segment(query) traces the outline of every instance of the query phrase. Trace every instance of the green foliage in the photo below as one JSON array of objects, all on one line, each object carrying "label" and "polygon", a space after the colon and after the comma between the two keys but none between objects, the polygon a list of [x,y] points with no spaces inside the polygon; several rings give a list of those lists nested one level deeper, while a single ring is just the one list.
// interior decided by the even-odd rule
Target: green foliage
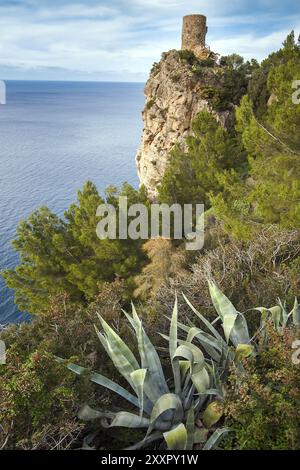
[{"label": "green foliage", "polygon": [[156,101],[156,97],[154,97],[148,101],[146,106],[147,110],[149,110],[155,105]]},{"label": "green foliage", "polygon": [[155,75],[159,73],[160,69],[160,64],[156,62],[154,62],[151,69],[151,74],[154,74]]},{"label": "green foliage", "polygon": [[299,366],[292,363],[292,342],[296,339],[293,331],[285,329],[282,335],[277,335],[272,327],[268,324],[268,344],[263,346],[259,356],[250,358],[245,362],[243,375],[233,371],[227,393],[225,409],[226,423],[232,430],[225,443],[225,448],[230,449],[255,450],[300,450],[299,414],[300,404],[299,386],[300,374]]},{"label": "green foliage", "polygon": [[198,60],[193,52],[188,50],[179,50],[178,52],[180,60],[185,63],[192,65],[196,64],[198,61]]},{"label": "green foliage", "polygon": [[208,100],[213,109],[217,111],[225,111],[240,103],[242,96],[246,94],[250,77],[258,67],[258,63],[254,60],[244,63],[244,59],[240,55],[233,54],[233,55],[220,58],[220,64],[222,67],[222,73],[221,86],[215,87],[205,87],[201,90],[200,97]]},{"label": "green foliage", "polygon": [[178,50],[179,60],[183,63],[189,65],[191,68],[191,72],[196,75],[200,75],[200,77],[202,73],[204,68],[206,68],[215,67],[216,63],[214,59],[210,57],[204,58],[206,59],[201,59],[199,60],[192,51],[186,50],[180,50],[179,52]]},{"label": "green foliage", "polygon": [[[78,204],[72,204],[65,214],[65,218],[61,219],[45,207],[37,210],[25,221],[21,222],[17,230],[17,238],[13,241],[13,246],[20,255],[21,264],[13,270],[8,270],[2,273],[7,286],[15,290],[15,301],[21,310],[26,310],[32,313],[38,314],[48,308],[51,297],[67,292],[73,302],[83,304],[96,295],[102,282],[112,282],[118,276],[126,280],[129,294],[134,287],[134,277],[142,267],[145,258],[141,248],[141,241],[123,240],[101,240],[97,237],[96,228],[100,219],[95,215],[99,205],[105,202],[100,196],[96,188],[91,182],[87,182],[84,186],[83,190],[78,192]],[[118,196],[128,196],[128,205],[146,201],[143,191],[137,192],[126,183],[120,191],[113,187],[106,189],[106,202],[113,205],[118,211]]]},{"label": "green foliage", "polygon": [[175,83],[179,82],[179,81],[181,77],[181,73],[179,72],[173,72],[170,77],[172,81],[173,82]]},{"label": "green foliage", "polygon": [[241,67],[244,63],[244,58],[241,56],[237,54],[231,54],[233,55],[223,56],[220,59],[220,65],[222,66],[229,67],[233,69],[237,69]]},{"label": "green foliage", "polygon": [[273,53],[266,59],[262,63],[259,67],[255,68],[250,79],[248,87],[248,94],[254,106],[255,115],[260,119],[267,112],[269,99],[271,95],[271,92],[268,86],[268,78],[270,73],[273,69],[281,66],[285,66],[286,62],[299,60],[299,40],[296,44],[294,31],[292,31],[283,44],[283,47],[278,51]]},{"label": "green foliage", "polygon": [[[114,375],[110,364],[103,360],[103,354],[98,342],[93,334],[94,330],[95,311],[99,312],[123,331],[119,321],[121,309],[124,305],[125,287],[122,281],[118,280],[111,284],[104,284],[98,294],[88,308],[75,308],[65,294],[52,300],[48,311],[34,319],[30,324],[12,325],[1,332],[0,339],[5,342],[7,349],[7,364],[0,366],[0,448],[11,449],[65,449],[82,446],[83,433],[90,429],[78,422],[77,413],[81,405],[88,400],[98,406],[111,403],[110,397],[104,393],[98,394],[96,389],[88,379],[74,380],[74,375],[66,371],[66,364],[57,362],[57,356],[63,356],[70,361],[78,360],[86,367],[96,367],[104,373]],[[115,448],[115,437],[106,432],[99,436],[103,448]],[[127,443],[126,436],[118,435],[118,442],[123,439]],[[124,332],[127,341],[129,332]]]},{"label": "green foliage", "polygon": [[[5,342],[7,349],[7,356],[6,365],[0,366],[0,448],[11,449],[19,448],[28,449],[35,448],[39,449],[66,448],[75,444],[81,433],[83,427],[76,420],[76,412],[81,401],[91,394],[91,388],[88,383],[76,384],[71,374],[66,374],[64,365],[58,363],[54,355],[60,353],[68,357],[79,357],[89,365],[89,361],[82,354],[83,348],[88,355],[93,349],[90,344],[91,323],[83,319],[82,313],[71,311],[66,297],[54,300],[48,314],[30,323],[19,326],[11,326],[2,332],[0,338]],[[76,337],[76,346],[74,349],[74,341]]]},{"label": "green foliage", "polygon": [[210,205],[209,193],[216,194],[222,190],[222,185],[218,183],[217,174],[222,172],[227,168],[238,163],[238,159],[241,155],[239,142],[220,126],[216,120],[210,113],[204,111],[199,113],[193,124],[193,135],[187,138],[186,142],[188,147],[186,153],[178,146],[172,151],[170,161],[159,189],[159,198],[161,202],[169,203],[204,203],[208,209]]},{"label": "green foliage", "polygon": [[[267,84],[269,93],[273,98],[263,115],[259,119],[255,114],[255,106],[248,96],[243,97],[241,104],[236,113],[237,124],[236,128],[241,138],[248,155],[249,169],[246,175],[238,175],[233,169],[219,176],[219,183],[223,184],[224,192],[211,199],[217,215],[225,222],[227,228],[238,237],[245,238],[255,232],[264,224],[275,223],[282,227],[291,229],[300,227],[300,208],[299,204],[300,188],[299,184],[300,168],[299,160],[300,144],[299,134],[300,122],[300,107],[292,103],[293,82],[300,75],[300,51],[291,34],[286,42],[283,49],[269,59],[273,65],[268,73]],[[243,201],[242,207],[238,205],[237,201]]]},{"label": "green foliage", "polygon": [[71,423],[76,401],[76,393],[72,386],[73,380],[71,374],[66,374],[62,364],[58,364],[51,354],[38,350],[28,356],[24,363],[20,360],[11,347],[8,352],[8,366],[1,366],[1,379],[0,386],[1,408],[0,414],[2,427],[2,441],[7,436],[6,446],[13,446],[16,439],[16,446],[33,445],[35,434],[43,428],[49,427],[50,422],[53,427],[62,422],[66,426],[67,422]]},{"label": "green foliage", "polygon": [[200,60],[196,60],[198,61],[194,63],[193,64],[191,68],[192,73],[196,75],[200,75],[201,77],[203,70],[203,68],[206,68],[215,67],[216,64],[214,59],[208,57],[208,58]]}]

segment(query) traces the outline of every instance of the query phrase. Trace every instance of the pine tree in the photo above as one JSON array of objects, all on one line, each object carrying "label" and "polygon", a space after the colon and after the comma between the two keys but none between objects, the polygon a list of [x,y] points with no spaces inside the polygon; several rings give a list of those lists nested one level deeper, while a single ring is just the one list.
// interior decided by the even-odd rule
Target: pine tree
[{"label": "pine tree", "polygon": [[215,117],[205,111],[198,114],[193,124],[193,135],[187,138],[186,142],[187,146],[187,151],[182,150],[179,146],[175,147],[171,155],[170,161],[159,189],[159,198],[161,202],[185,204],[205,204],[207,210],[210,206],[209,193],[215,194],[222,190],[222,185],[218,182],[217,177],[218,173],[228,168],[243,164],[243,158],[239,143],[234,136],[221,127]]},{"label": "pine tree", "polygon": [[271,98],[264,113],[259,116],[255,113],[255,105],[248,96],[244,97],[236,113],[237,123],[236,127],[248,155],[249,171],[247,175],[242,176],[233,171],[220,175],[218,179],[224,190],[222,195],[212,195],[211,200],[217,214],[226,224],[227,228],[242,237],[249,235],[255,228],[265,224],[278,224],[284,228],[295,228],[300,229],[300,125],[300,106],[293,103],[292,96],[294,92],[293,83],[300,75],[300,49],[292,33],[288,37],[279,53],[271,56],[272,62],[278,64],[269,70],[267,81],[268,93]]},{"label": "pine tree", "polygon": [[[106,201],[100,196],[96,188],[91,182],[87,182],[78,194],[78,202],[71,205],[65,214],[65,218],[61,219],[45,207],[37,210],[27,220],[20,223],[17,232],[17,237],[12,244],[20,255],[20,264],[14,269],[7,270],[2,273],[8,287],[14,289],[15,301],[20,309],[37,315],[48,308],[51,297],[66,292],[73,303],[85,303],[96,296],[102,283],[114,281],[118,277],[126,281],[129,297],[135,286],[134,278],[142,267],[146,257],[141,249],[142,241],[101,239],[97,238],[96,229],[99,219],[96,215],[98,206]],[[145,202],[145,196],[143,191],[136,191],[126,183],[121,190],[109,188],[106,194],[107,202],[114,205],[118,209],[118,195],[128,196],[128,203],[139,202]]]}]

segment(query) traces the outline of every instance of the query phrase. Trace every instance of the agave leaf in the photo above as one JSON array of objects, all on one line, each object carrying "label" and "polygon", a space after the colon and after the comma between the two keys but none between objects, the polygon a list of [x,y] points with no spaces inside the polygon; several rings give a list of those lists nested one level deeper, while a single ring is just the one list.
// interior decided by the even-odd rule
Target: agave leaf
[{"label": "agave leaf", "polygon": [[208,373],[206,369],[204,367],[199,371],[197,372],[192,375],[192,381],[196,389],[199,394],[203,394],[207,392],[206,391],[210,386],[210,378]]},{"label": "agave leaf", "polygon": [[139,351],[143,368],[148,369],[148,373],[144,387],[147,395],[153,403],[163,394],[169,393],[169,389],[165,378],[160,359],[156,350],[146,333],[138,316],[133,303],[132,308],[133,316],[132,320],[135,326],[134,326],[138,342]]},{"label": "agave leaf", "polygon": [[168,450],[185,450],[187,443],[187,432],[186,428],[182,422],[181,424],[169,431],[164,433],[163,435],[165,440],[167,444]]},{"label": "agave leaf", "polygon": [[236,314],[225,315],[223,318],[223,327],[225,336],[227,343],[228,343],[237,318],[238,316],[237,312]]},{"label": "agave leaf", "polygon": [[194,356],[192,351],[191,350],[191,349],[184,345],[180,345],[176,350],[174,355],[172,359],[172,361],[176,361],[175,360],[179,361],[179,359],[184,359],[187,361],[188,361],[191,372],[193,367],[194,361]]},{"label": "agave leaf", "polygon": [[176,297],[171,320],[169,338],[169,353],[172,365],[175,387],[175,393],[179,395],[181,392],[181,384],[180,367],[178,361],[173,361],[173,358],[176,352],[178,345],[178,327],[177,323],[178,315],[178,300],[176,295]]},{"label": "agave leaf", "polygon": [[205,395],[216,397],[221,398],[219,399],[224,399],[224,391],[221,389],[214,389],[212,388],[205,391]]},{"label": "agave leaf", "polygon": [[[191,350],[185,346],[181,344],[177,349],[172,359],[174,378],[175,383],[180,382],[184,382],[186,375],[187,370],[193,371],[192,370],[194,365],[193,354]],[[187,369],[183,369],[182,363],[184,363],[184,367],[186,367],[186,363],[188,364]],[[184,359],[184,361],[181,360]],[[175,376],[176,373],[176,378]]]},{"label": "agave leaf", "polygon": [[142,416],[144,411],[144,385],[147,373],[147,369],[140,369],[131,373],[131,376],[130,376],[137,394],[138,395],[140,410],[140,416]]},{"label": "agave leaf", "polygon": [[286,309],[286,305],[285,301],[283,304],[281,301],[281,299],[278,299],[279,306],[280,306],[282,311],[281,312],[282,327],[286,327],[288,320],[288,314]]},{"label": "agave leaf", "polygon": [[247,323],[245,318],[242,314],[238,312],[230,301],[218,288],[214,283],[210,281],[209,286],[210,294],[214,305],[220,317],[222,318],[224,331],[227,342],[229,341],[229,337],[235,346],[240,343],[241,344],[245,343],[246,344],[250,342],[249,333]]},{"label": "agave leaf", "polygon": [[178,337],[177,330],[178,324],[177,326],[178,310],[178,300],[176,295],[176,297],[171,320],[170,331],[169,348],[171,361],[174,355],[178,345]]},{"label": "agave leaf", "polygon": [[138,428],[149,428],[150,423],[149,419],[127,412],[120,412],[115,414],[114,418],[110,421],[106,419],[106,422],[102,422],[103,426],[108,428],[117,427],[123,427],[135,429]]},{"label": "agave leaf", "polygon": [[186,341],[192,343],[196,339],[211,358],[218,362],[219,362],[220,358],[220,354],[221,348],[219,341],[217,340],[211,335],[196,327],[188,327],[180,323],[178,323],[179,328],[186,332],[187,332],[187,337]]},{"label": "agave leaf", "polygon": [[[136,324],[133,318],[123,309],[120,310],[124,313],[124,314],[131,325],[134,331],[136,332]],[[133,307],[133,304],[132,305]]]},{"label": "agave leaf", "polygon": [[220,397],[222,400],[224,397],[224,388],[220,375],[218,368],[216,367],[214,363],[211,364],[213,365],[207,365],[208,370],[209,370],[212,381],[211,388],[205,392],[208,395],[215,395],[216,397]]},{"label": "agave leaf", "polygon": [[160,359],[155,348],[147,335],[137,314],[134,304],[132,304],[132,312],[133,316],[132,318],[125,312],[124,312],[126,316],[132,324],[136,334],[138,341],[139,352],[141,357],[142,364],[142,368],[147,368],[150,372],[159,374],[161,381],[165,388],[165,394],[169,391],[166,383],[164,374]]},{"label": "agave leaf", "polygon": [[191,343],[184,341],[180,341],[180,344],[186,348],[192,353],[193,357],[193,362],[195,365],[199,365],[202,367],[203,367],[205,363],[205,359],[203,354],[201,350],[195,345]]},{"label": "agave leaf", "polygon": [[237,312],[235,308],[228,298],[224,295],[214,282],[210,281],[209,282],[209,289],[211,298],[214,306],[218,314],[221,318],[223,321],[226,315],[227,316],[232,316],[230,315],[236,316]]},{"label": "agave leaf", "polygon": [[150,419],[151,425],[157,428],[161,423],[161,419],[166,412],[171,412],[172,420],[165,424],[170,428],[170,424],[174,423],[178,423],[182,421],[183,417],[183,409],[181,401],[178,395],[174,394],[167,394],[160,397],[155,404],[152,411]]},{"label": "agave leaf", "polygon": [[271,312],[272,320],[277,331],[281,328],[280,327],[282,319],[282,309],[280,306],[276,306],[269,309],[270,314]]},{"label": "agave leaf", "polygon": [[191,362],[182,360],[180,361],[179,362],[181,376],[183,379],[186,375],[186,374],[190,368],[190,363]]},{"label": "agave leaf", "polygon": [[202,345],[202,341],[203,342],[214,350],[221,351],[221,346],[219,341],[215,337],[208,333],[198,328],[193,327],[189,329],[187,326],[187,328],[188,333],[187,340],[188,342],[192,342],[195,338],[199,340]]},{"label": "agave leaf", "polygon": [[[187,326],[187,330],[186,330],[188,334],[187,335],[186,341],[192,343],[195,337],[197,337],[200,332],[201,334],[201,330],[199,328],[195,327],[188,328]],[[181,324],[179,324],[180,329],[181,328]]]},{"label": "agave leaf", "polygon": [[204,444],[203,450],[210,450],[214,448],[220,441],[226,435],[230,432],[230,429],[226,428],[220,428],[219,430],[218,428],[208,440],[205,445]]},{"label": "agave leaf", "polygon": [[93,409],[87,405],[85,405],[79,410],[78,414],[78,418],[83,421],[92,421],[98,419],[106,418],[113,419],[115,416],[115,414],[110,412],[101,412],[94,409]]},{"label": "agave leaf", "polygon": [[195,429],[195,421],[194,404],[192,404],[187,413],[186,426],[187,433],[187,437],[186,450],[193,450],[194,443]]},{"label": "agave leaf", "polygon": [[220,420],[224,413],[224,408],[223,404],[219,401],[215,401],[211,403],[210,403],[204,412],[202,419],[203,423],[206,428],[210,428],[214,425]]},{"label": "agave leaf", "polygon": [[217,339],[220,341],[220,344],[224,343],[226,344],[223,338],[207,319],[199,312],[194,307],[184,294],[183,295],[184,299],[191,309],[196,315],[204,324],[213,335]]},{"label": "agave leaf", "polygon": [[170,337],[169,336],[162,333],[159,333],[160,336],[167,341],[168,341],[169,344],[169,342]]},{"label": "agave leaf", "polygon": [[253,354],[254,348],[252,345],[246,344],[239,344],[236,348],[235,360],[238,361],[243,360],[241,359],[247,358]]},{"label": "agave leaf", "polygon": [[107,324],[103,318],[99,315],[100,320],[103,328],[106,334],[107,346],[108,353],[111,359],[115,366],[123,377],[132,385],[132,382],[130,378],[130,374],[136,370],[141,368],[138,363],[132,352],[125,343],[113,329]]},{"label": "agave leaf", "polygon": [[296,299],[295,297],[295,302],[294,307],[291,313],[292,313],[293,321],[294,325],[298,327],[300,326],[300,308],[297,297]]},{"label": "agave leaf", "polygon": [[92,382],[100,385],[116,393],[134,405],[139,408],[139,402],[137,398],[125,389],[119,385],[102,375],[97,373],[92,373],[86,369],[82,367],[75,364],[69,364],[67,367],[69,370],[80,376],[84,374],[88,374],[89,378]]},{"label": "agave leaf", "polygon": [[139,450],[147,446],[152,443],[157,441],[163,439],[163,435],[161,432],[157,431],[158,432],[153,433],[148,436],[147,436],[141,441],[125,449],[126,450]]},{"label": "agave leaf", "polygon": [[177,350],[175,354],[175,358],[182,357],[189,361],[190,365],[191,377],[193,384],[199,393],[204,393],[209,386],[210,382],[209,376],[205,368],[205,360],[202,351],[196,346],[191,343],[180,341],[181,345]]},{"label": "agave leaf", "polygon": [[232,343],[236,346],[239,344],[249,344],[251,341],[248,328],[247,322],[243,314],[239,313],[238,314],[234,326],[231,333],[231,339]]}]

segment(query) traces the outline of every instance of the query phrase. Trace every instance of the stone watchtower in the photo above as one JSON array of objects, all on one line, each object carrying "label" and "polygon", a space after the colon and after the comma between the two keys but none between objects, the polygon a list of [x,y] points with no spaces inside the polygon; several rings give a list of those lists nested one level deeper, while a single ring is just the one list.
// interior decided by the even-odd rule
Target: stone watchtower
[{"label": "stone watchtower", "polygon": [[196,14],[184,16],[183,20],[182,41],[182,50],[189,50],[195,53],[196,56],[201,55],[201,51],[206,50],[206,35],[208,30],[207,25],[207,19],[205,15]]}]

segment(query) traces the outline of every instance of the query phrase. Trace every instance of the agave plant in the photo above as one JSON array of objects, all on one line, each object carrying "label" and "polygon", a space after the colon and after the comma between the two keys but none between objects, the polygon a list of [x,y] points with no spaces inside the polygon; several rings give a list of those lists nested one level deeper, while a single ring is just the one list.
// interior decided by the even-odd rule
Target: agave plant
[{"label": "agave plant", "polygon": [[[130,392],[101,374],[95,373],[90,374],[90,380],[116,393],[127,401],[131,406],[136,408],[137,412],[121,411],[116,413],[94,410],[87,406],[82,409],[79,415],[84,420],[100,419],[103,426],[108,427],[144,428],[146,432],[143,440],[135,445],[130,449],[138,449],[160,441],[169,449],[188,450],[201,443],[204,450],[212,449],[227,431],[226,427],[214,430],[216,423],[220,420],[222,413],[220,402],[214,401],[213,376],[213,367],[207,362],[201,349],[192,343],[195,336],[191,333],[185,341],[178,339],[178,309],[176,300],[170,324],[169,339],[169,353],[173,374],[172,380],[166,380],[160,359],[156,350],[146,333],[133,305],[131,315],[124,312],[135,334],[140,357],[138,361],[131,350],[114,330],[98,314],[103,333],[95,327],[99,340],[117,369],[133,390]],[[68,369],[80,375],[87,373],[86,369],[74,364],[69,364]],[[200,425],[196,426],[196,420],[201,416],[201,421],[197,421]]]},{"label": "agave plant", "polygon": [[288,314],[286,302],[283,303],[279,298],[277,305],[269,309],[262,307],[255,309],[260,312],[262,316],[261,323],[261,328],[263,329],[266,321],[271,314],[272,321],[273,325],[277,332],[280,333],[287,327],[291,324],[298,328],[300,327],[300,308],[297,297],[295,298],[295,302],[292,310]]},{"label": "agave plant", "polygon": [[[231,369],[234,366],[241,368],[241,359],[249,356],[255,352],[255,349],[250,336],[246,318],[242,313],[238,312],[230,301],[218,288],[215,283],[209,280],[209,288],[212,301],[218,316],[214,322],[208,321],[190,302],[184,294],[183,297],[197,318],[197,323],[203,327],[196,326],[192,322],[188,326],[179,322],[178,326],[181,331],[187,334],[185,341],[196,342],[197,346],[204,352],[207,363],[210,364],[210,368],[212,383],[211,392],[220,399],[224,399],[224,387]],[[222,328],[217,328],[218,323]]]},{"label": "agave plant", "polygon": [[[215,321],[211,323],[199,312],[194,307],[184,295],[185,300],[204,328],[200,328],[191,323],[189,326],[179,323],[179,327],[183,332],[187,333],[186,341],[196,341],[205,354],[206,361],[211,361],[212,367],[212,378],[215,388],[211,390],[216,397],[224,398],[224,384],[226,384],[229,373],[232,367],[235,367],[242,371],[244,369],[240,360],[259,353],[257,337],[264,337],[266,333],[266,322],[270,317],[276,331],[279,333],[291,323],[298,328],[300,327],[300,306],[296,298],[292,311],[288,314],[286,304],[278,300],[278,305],[269,309],[262,307],[252,309],[261,312],[261,326],[257,334],[251,337],[249,331],[246,318],[244,314],[237,311],[233,304],[229,300],[212,281],[209,281],[209,288],[212,301],[218,316]],[[224,338],[215,326],[217,322],[221,323],[224,335]]]},{"label": "agave plant", "polygon": [[[204,450],[213,448],[225,434],[230,431],[226,428],[216,428],[223,414],[223,401],[225,393],[225,386],[232,366],[243,371],[242,359],[258,353],[256,336],[251,338],[245,315],[237,311],[234,306],[211,280],[209,288],[212,301],[218,315],[215,321],[211,323],[184,297],[202,327],[178,322],[178,305],[176,300],[170,323],[169,335],[160,335],[168,341],[169,358],[172,366],[173,376],[171,380],[166,379],[158,353],[147,335],[133,305],[131,315],[124,312],[135,334],[140,357],[138,361],[131,350],[113,329],[98,315],[103,331],[96,330],[99,340],[117,369],[131,387],[131,392],[101,374],[95,373],[90,374],[90,380],[116,393],[136,408],[137,412],[120,411],[116,413],[94,410],[87,406],[80,411],[80,417],[85,420],[100,419],[104,427],[145,428],[146,432],[143,440],[131,448],[136,449],[147,446],[157,441],[164,442],[168,449],[190,450],[198,443]],[[292,318],[295,326],[300,326],[300,307],[296,299],[293,310],[288,314],[282,302],[270,309],[262,308],[253,309],[261,312],[262,322],[260,333],[264,331],[267,316],[271,315],[275,328],[280,332]],[[87,373],[86,369],[71,363],[67,368],[79,375]]]}]

